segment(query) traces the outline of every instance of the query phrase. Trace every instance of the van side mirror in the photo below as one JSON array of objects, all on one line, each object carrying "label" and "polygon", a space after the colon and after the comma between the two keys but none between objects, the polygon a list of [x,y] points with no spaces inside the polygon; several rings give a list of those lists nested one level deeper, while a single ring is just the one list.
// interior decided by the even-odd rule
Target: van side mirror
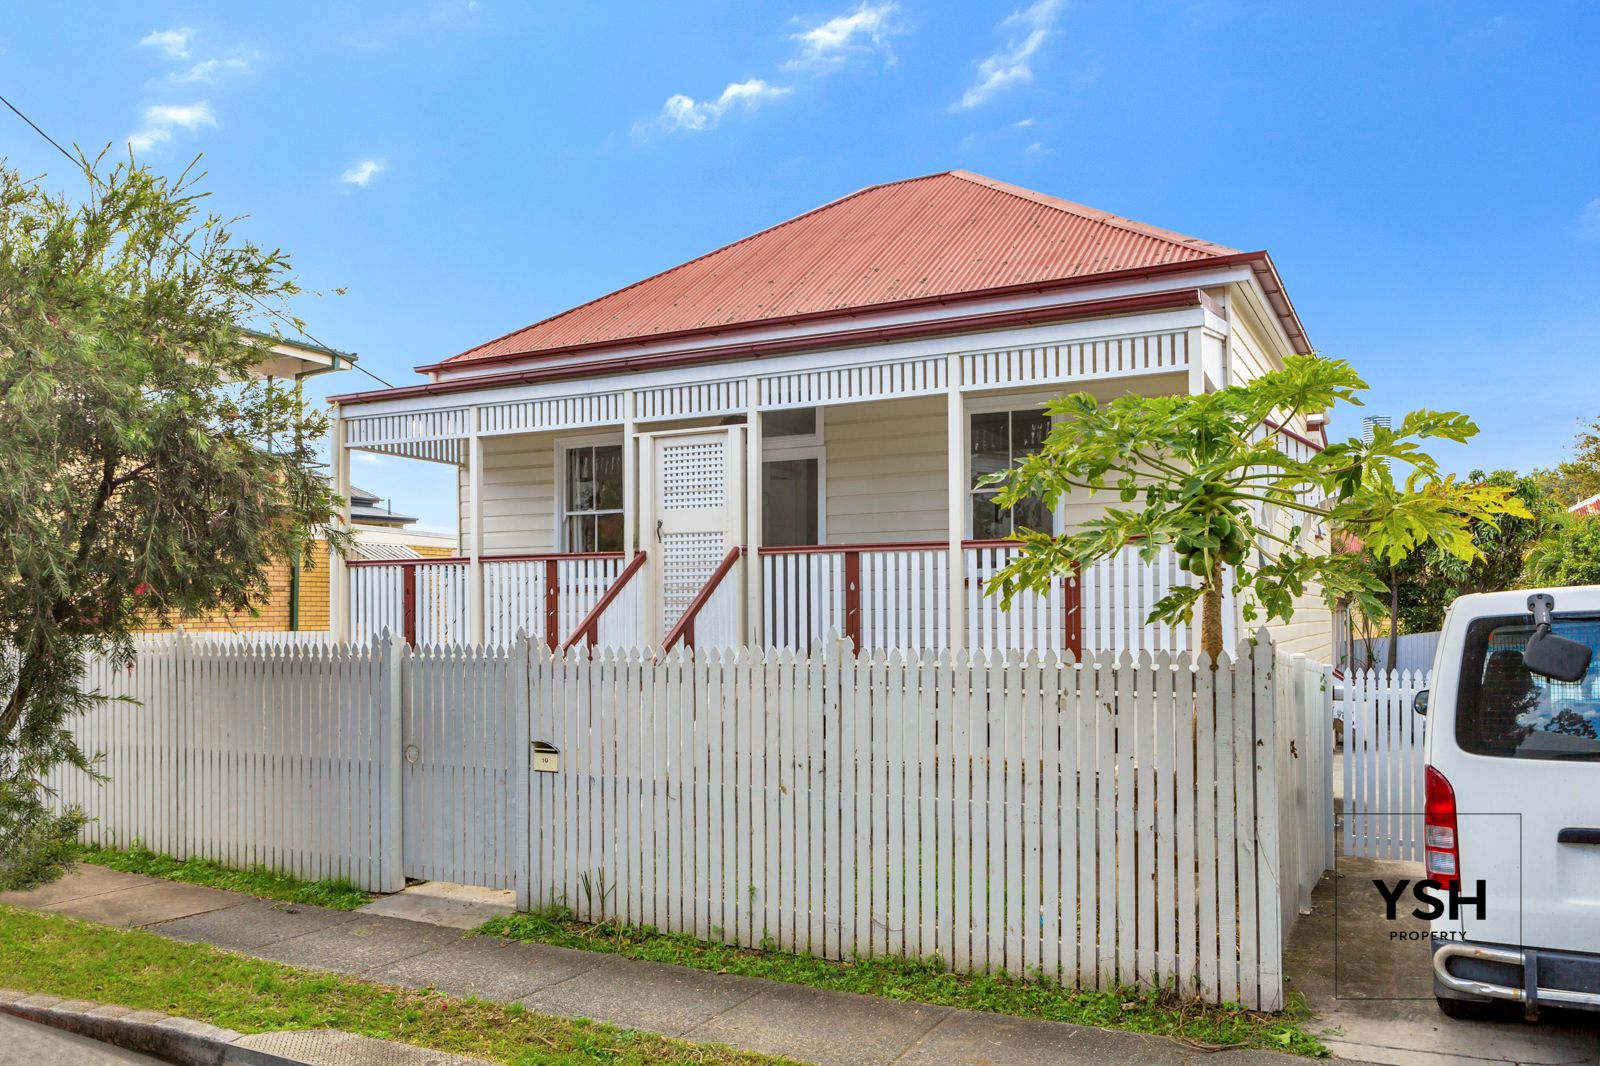
[{"label": "van side mirror", "polygon": [[1413,712],[1422,716],[1426,716],[1428,712],[1429,698],[1429,691],[1424,689],[1419,691],[1414,695],[1413,702]]},{"label": "van side mirror", "polygon": [[1534,617],[1535,627],[1523,654],[1523,666],[1530,672],[1562,682],[1577,682],[1587,674],[1593,650],[1588,644],[1555,635],[1551,629],[1551,617],[1554,606],[1553,598],[1549,594],[1538,593],[1528,596],[1528,607]]}]

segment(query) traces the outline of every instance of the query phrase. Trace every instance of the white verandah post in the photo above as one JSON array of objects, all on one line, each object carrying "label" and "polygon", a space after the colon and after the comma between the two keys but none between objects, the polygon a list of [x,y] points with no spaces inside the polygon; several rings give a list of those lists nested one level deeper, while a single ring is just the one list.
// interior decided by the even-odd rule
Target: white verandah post
[{"label": "white verandah post", "polygon": [[[638,551],[638,461],[635,416],[635,393],[630,389],[623,392],[623,422],[622,426],[623,440],[622,462],[623,494],[623,535],[622,546],[625,558],[624,563]],[[562,477],[562,471],[557,471],[557,477]]]},{"label": "white verandah post", "polygon": [[744,546],[746,550],[743,562],[746,596],[746,621],[745,640],[748,646],[759,648],[764,642],[764,616],[761,560],[759,554],[762,538],[762,439],[759,403],[759,377],[751,376],[746,379],[746,446],[747,450],[745,502],[746,506]]},{"label": "white verandah post", "polygon": [[963,398],[960,389],[961,356],[951,353],[947,358],[948,548],[948,580],[949,628],[948,645],[952,653],[964,647],[966,635],[965,609],[966,605],[964,539],[965,524],[970,495],[967,483],[966,431]]},{"label": "white verandah post", "polygon": [[[636,420],[636,393],[631,389],[623,391],[623,549],[625,566],[640,549],[640,522],[642,499],[640,493],[639,462],[639,439]],[[635,617],[632,647],[643,647],[648,640],[644,623],[645,611]],[[634,580],[642,582],[648,580],[648,575],[639,575]],[[564,476],[558,471],[557,477]]]},{"label": "white verandah post", "polygon": [[[348,428],[340,406],[335,405],[331,433],[331,459],[334,470],[334,491],[340,500],[336,521],[338,530],[347,531],[351,528],[350,494],[351,486],[349,450],[347,446]],[[330,606],[330,631],[335,642],[347,642],[351,636],[350,572],[341,553],[329,547]]]},{"label": "white verandah post", "polygon": [[472,410],[468,460],[469,504],[471,531],[469,546],[469,558],[467,600],[468,644],[477,645],[483,643],[485,614],[483,569],[481,556],[484,538],[483,477],[483,448],[481,434],[481,409],[475,406]]}]

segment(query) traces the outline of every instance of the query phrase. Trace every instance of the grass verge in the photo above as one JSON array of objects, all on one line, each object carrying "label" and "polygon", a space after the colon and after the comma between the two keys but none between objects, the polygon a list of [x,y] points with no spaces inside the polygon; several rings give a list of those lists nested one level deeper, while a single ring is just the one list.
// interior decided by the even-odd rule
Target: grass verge
[{"label": "grass verge", "polygon": [[1268,1014],[1230,1005],[1217,1006],[1178,1001],[1176,997],[1158,992],[1077,990],[1044,980],[1019,980],[1004,974],[956,974],[945,971],[940,963],[893,958],[860,959],[846,964],[769,949],[751,950],[653,929],[577,922],[567,908],[553,907],[534,913],[496,917],[478,928],[479,933],[810,986],[967,1009],[1169,1036],[1210,1049],[1229,1047],[1258,1048],[1321,1057],[1329,1052],[1299,1024],[1305,1010],[1298,1000],[1284,1013]]},{"label": "grass verge", "polygon": [[244,893],[296,903],[351,911],[370,902],[375,897],[346,880],[307,881],[258,866],[246,869],[227,866],[199,858],[180,860],[152,852],[136,844],[127,850],[85,846],[78,857],[80,861],[128,872]]},{"label": "grass verge", "polygon": [[702,1066],[777,1066],[782,1060],[710,1045],[697,1045],[594,1023],[552,1018],[522,1008],[368,983],[232,954],[204,945],[174,942],[139,930],[121,930],[64,917],[0,907],[0,983],[22,991],[165,1012],[249,1033],[290,1029],[328,1028],[521,1066],[639,1066],[668,1063]]}]

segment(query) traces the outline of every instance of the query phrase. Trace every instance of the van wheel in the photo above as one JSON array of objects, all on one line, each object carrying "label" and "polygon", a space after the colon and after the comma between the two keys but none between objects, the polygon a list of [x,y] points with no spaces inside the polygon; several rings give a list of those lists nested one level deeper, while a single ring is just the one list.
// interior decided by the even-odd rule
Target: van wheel
[{"label": "van wheel", "polygon": [[1514,1004],[1493,1000],[1468,1000],[1437,996],[1436,1001],[1441,1012],[1453,1019],[1465,1021],[1508,1021],[1514,1018]]}]

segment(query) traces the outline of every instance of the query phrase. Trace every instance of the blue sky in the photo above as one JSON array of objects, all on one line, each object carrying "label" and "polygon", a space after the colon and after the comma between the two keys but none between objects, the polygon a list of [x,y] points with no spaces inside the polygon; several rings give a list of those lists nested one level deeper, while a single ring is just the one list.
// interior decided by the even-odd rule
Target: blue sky
[{"label": "blue sky", "polygon": [[[1550,465],[1564,457],[1579,421],[1600,417],[1600,108],[1600,9],[1591,4],[959,3],[925,0],[605,5],[395,0],[380,4],[31,4],[14,8],[0,31],[0,89],[61,141],[135,146],[141,159],[175,171],[202,150],[217,210],[249,214],[248,234],[291,251],[305,286],[348,291],[300,306],[314,333],[396,384],[418,380],[410,369],[563,309],[871,183],[961,167],[1244,249],[1270,249],[1314,340],[1325,353],[1350,359],[1372,383],[1371,411],[1397,415],[1417,405],[1468,411],[1484,430],[1472,445],[1443,453],[1453,468]],[[385,459],[357,465],[357,482],[439,526],[452,520],[443,469]],[[63,160],[9,115],[0,115],[0,155],[66,189],[82,189]],[[366,381],[344,373],[323,391],[350,391]]]}]

